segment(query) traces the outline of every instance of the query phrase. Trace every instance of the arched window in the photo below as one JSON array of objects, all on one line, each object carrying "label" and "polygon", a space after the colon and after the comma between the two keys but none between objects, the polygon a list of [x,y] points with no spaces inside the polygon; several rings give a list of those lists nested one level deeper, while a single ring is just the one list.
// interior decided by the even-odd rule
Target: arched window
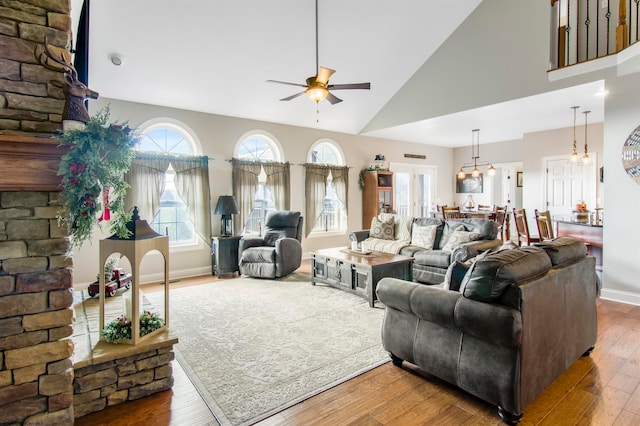
[{"label": "arched window", "polygon": [[[151,227],[161,234],[168,233],[171,246],[196,244],[196,235],[193,222],[190,220],[185,201],[179,195],[175,185],[176,172],[170,164],[164,175],[164,190],[160,197],[160,210],[150,223]],[[178,124],[164,121],[159,121],[147,126],[141,125],[141,138],[137,150],[143,152],[187,156],[197,156],[197,145],[194,138],[185,128]]]},{"label": "arched window", "polygon": [[[321,139],[312,145],[308,157],[308,163],[327,167],[315,167],[307,166],[305,187],[306,191],[306,216],[310,221],[307,228],[307,234],[324,234],[332,232],[345,232],[347,227],[346,193],[348,186],[348,170],[344,165],[344,155],[336,143],[327,139]],[[309,229],[312,224],[313,228]],[[324,194],[323,198],[320,194]]]},{"label": "arched window", "polygon": [[269,211],[282,208],[288,205],[288,201],[280,198],[289,197],[286,193],[289,169],[288,164],[281,164],[283,157],[282,148],[273,136],[261,131],[254,131],[246,134],[239,140],[234,151],[234,159],[240,160],[242,164],[234,162],[234,194],[240,203],[242,232],[243,235],[261,235],[263,230],[266,215]]}]

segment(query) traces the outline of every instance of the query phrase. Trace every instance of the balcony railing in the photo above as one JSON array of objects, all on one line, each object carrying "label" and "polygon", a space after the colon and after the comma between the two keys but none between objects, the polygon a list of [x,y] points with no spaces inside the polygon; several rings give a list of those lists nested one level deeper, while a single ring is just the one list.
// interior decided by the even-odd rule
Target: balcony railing
[{"label": "balcony railing", "polygon": [[551,0],[551,54],[550,61],[552,70],[615,54],[640,40],[639,25],[639,6],[640,0]]}]

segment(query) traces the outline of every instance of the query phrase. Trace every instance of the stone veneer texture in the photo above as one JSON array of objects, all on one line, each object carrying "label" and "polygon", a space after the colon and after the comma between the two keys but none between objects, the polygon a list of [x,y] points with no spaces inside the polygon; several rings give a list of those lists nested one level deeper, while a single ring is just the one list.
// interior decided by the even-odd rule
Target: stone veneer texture
[{"label": "stone veneer texture", "polygon": [[56,218],[58,192],[10,192],[0,192],[0,423],[47,424],[72,424],[74,416],[73,407],[73,382],[74,374],[72,362],[73,344],[72,340],[73,304],[71,259],[64,255],[70,247],[64,231],[58,227]]},{"label": "stone veneer texture", "polygon": [[75,369],[74,392],[73,400],[76,418],[129,400],[135,400],[173,387],[172,367],[171,362],[174,358],[173,343],[169,342],[167,346],[133,355]]},{"label": "stone veneer texture", "polygon": [[63,73],[46,69],[37,62],[34,52],[35,46],[43,44],[46,34],[51,45],[65,48],[69,48],[71,36],[70,0],[1,0],[0,5],[0,134],[52,134],[62,129],[62,114],[65,96],[63,89],[51,83],[53,81],[64,84]]}]

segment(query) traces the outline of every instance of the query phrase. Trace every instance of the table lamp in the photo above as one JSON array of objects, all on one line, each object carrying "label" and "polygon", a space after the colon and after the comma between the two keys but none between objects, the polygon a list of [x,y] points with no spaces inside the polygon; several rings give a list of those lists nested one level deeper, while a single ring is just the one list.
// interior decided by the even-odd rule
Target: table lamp
[{"label": "table lamp", "polygon": [[240,213],[234,196],[230,195],[224,195],[219,197],[214,214],[221,215],[221,236],[231,236],[233,233],[233,222],[232,215]]}]

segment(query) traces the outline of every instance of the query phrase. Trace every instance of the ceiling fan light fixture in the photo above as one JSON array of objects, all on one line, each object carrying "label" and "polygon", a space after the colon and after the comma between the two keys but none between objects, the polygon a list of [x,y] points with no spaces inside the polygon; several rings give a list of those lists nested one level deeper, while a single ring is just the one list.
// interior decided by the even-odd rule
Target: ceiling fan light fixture
[{"label": "ceiling fan light fixture", "polygon": [[314,86],[316,87],[309,87],[305,92],[309,98],[313,101],[317,103],[323,100],[327,97],[328,93],[328,90],[324,87],[318,86]]}]

